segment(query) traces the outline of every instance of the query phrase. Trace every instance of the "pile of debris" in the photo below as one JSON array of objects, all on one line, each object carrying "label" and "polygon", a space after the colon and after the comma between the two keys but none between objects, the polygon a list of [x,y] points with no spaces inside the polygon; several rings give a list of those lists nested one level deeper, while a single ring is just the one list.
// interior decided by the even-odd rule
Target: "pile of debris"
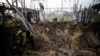
[{"label": "pile of debris", "polygon": [[88,40],[87,42],[87,37],[85,36],[84,31],[88,26],[89,25],[84,26],[80,24],[80,25],[71,26],[70,24],[66,23],[62,22],[64,23],[55,23],[39,24],[35,24],[33,25],[34,29],[35,30],[40,33],[41,33],[41,36],[38,36],[34,37],[35,43],[35,50],[36,48],[35,52],[39,55],[37,56],[96,56],[100,55],[100,53],[99,55],[100,49],[98,48],[99,49],[95,48],[91,48],[89,45]]}]

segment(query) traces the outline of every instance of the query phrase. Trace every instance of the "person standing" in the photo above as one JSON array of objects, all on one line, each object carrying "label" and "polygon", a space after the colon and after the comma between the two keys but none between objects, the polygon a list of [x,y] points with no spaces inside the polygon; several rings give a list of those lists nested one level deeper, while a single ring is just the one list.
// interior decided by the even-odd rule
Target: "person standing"
[{"label": "person standing", "polygon": [[42,22],[46,21],[44,20],[45,18],[44,11],[44,7],[42,3],[41,2],[39,3],[40,9],[40,21]]}]

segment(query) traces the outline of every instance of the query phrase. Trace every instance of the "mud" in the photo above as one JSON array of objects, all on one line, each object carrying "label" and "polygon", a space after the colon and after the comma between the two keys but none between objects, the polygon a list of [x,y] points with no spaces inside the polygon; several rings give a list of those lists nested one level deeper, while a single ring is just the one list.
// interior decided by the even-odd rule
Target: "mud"
[{"label": "mud", "polygon": [[89,25],[85,25],[85,26],[81,24],[76,25],[72,25],[67,23],[48,23],[44,24],[41,23],[37,24],[33,24],[34,30],[38,31],[38,32],[42,34],[40,36],[36,36],[36,38],[34,35],[35,45],[35,52],[37,52],[38,56],[98,56],[100,55],[99,52],[100,48],[91,48],[88,43],[87,39],[84,33],[86,29],[86,27],[87,29]]}]

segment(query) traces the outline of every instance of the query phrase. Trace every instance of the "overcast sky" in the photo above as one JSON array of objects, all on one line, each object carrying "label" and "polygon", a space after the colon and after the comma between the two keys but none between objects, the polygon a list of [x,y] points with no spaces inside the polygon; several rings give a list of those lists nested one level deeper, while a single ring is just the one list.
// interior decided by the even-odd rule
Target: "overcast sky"
[{"label": "overcast sky", "polygon": [[[62,3],[61,2],[62,0],[48,0],[48,1],[44,0],[44,2],[43,1],[39,1],[44,4],[45,9],[47,6],[48,8],[60,8],[63,7],[61,6]],[[75,0],[63,0],[63,6],[65,8],[73,7],[73,5]],[[29,7],[29,8],[31,7],[33,8],[36,7],[37,8],[40,6],[38,4],[39,4],[39,2],[33,2],[32,5],[31,5],[31,0],[26,0],[26,5],[27,5],[27,7]],[[79,0],[79,5],[82,5],[82,7],[88,6],[89,4],[92,3],[93,0]],[[6,0],[0,0],[0,2],[6,2]],[[11,0],[8,1],[11,1]],[[33,0],[34,1],[34,0]],[[31,5],[31,6],[30,6]]]},{"label": "overcast sky", "polygon": [[[43,1],[45,2],[39,1],[43,3],[45,7],[52,8],[61,8],[62,6],[62,0],[48,0],[46,3],[46,0]],[[63,0],[63,6],[64,8],[73,7],[73,5],[75,1],[76,0]],[[92,0],[79,0],[79,5],[82,5],[82,7],[87,6],[91,3],[92,3]],[[38,3],[40,2],[33,2],[34,5],[35,3],[38,8]],[[46,7],[46,5],[47,5],[47,6]]]}]

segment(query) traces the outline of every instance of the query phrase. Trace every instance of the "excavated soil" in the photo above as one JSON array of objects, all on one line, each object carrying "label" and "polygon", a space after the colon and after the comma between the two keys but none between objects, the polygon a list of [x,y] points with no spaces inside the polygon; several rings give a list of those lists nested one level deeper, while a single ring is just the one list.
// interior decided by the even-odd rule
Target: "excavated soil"
[{"label": "excavated soil", "polygon": [[84,31],[88,26],[89,25],[84,26],[80,24],[78,25],[71,25],[67,23],[48,23],[44,24],[41,23],[37,24],[33,24],[34,30],[35,30],[40,33],[40,36],[34,36],[35,46],[35,51],[34,51],[36,54],[36,56],[98,56],[100,51],[100,49],[95,48],[91,48],[88,43],[88,41],[87,41],[85,36],[84,35]]}]

